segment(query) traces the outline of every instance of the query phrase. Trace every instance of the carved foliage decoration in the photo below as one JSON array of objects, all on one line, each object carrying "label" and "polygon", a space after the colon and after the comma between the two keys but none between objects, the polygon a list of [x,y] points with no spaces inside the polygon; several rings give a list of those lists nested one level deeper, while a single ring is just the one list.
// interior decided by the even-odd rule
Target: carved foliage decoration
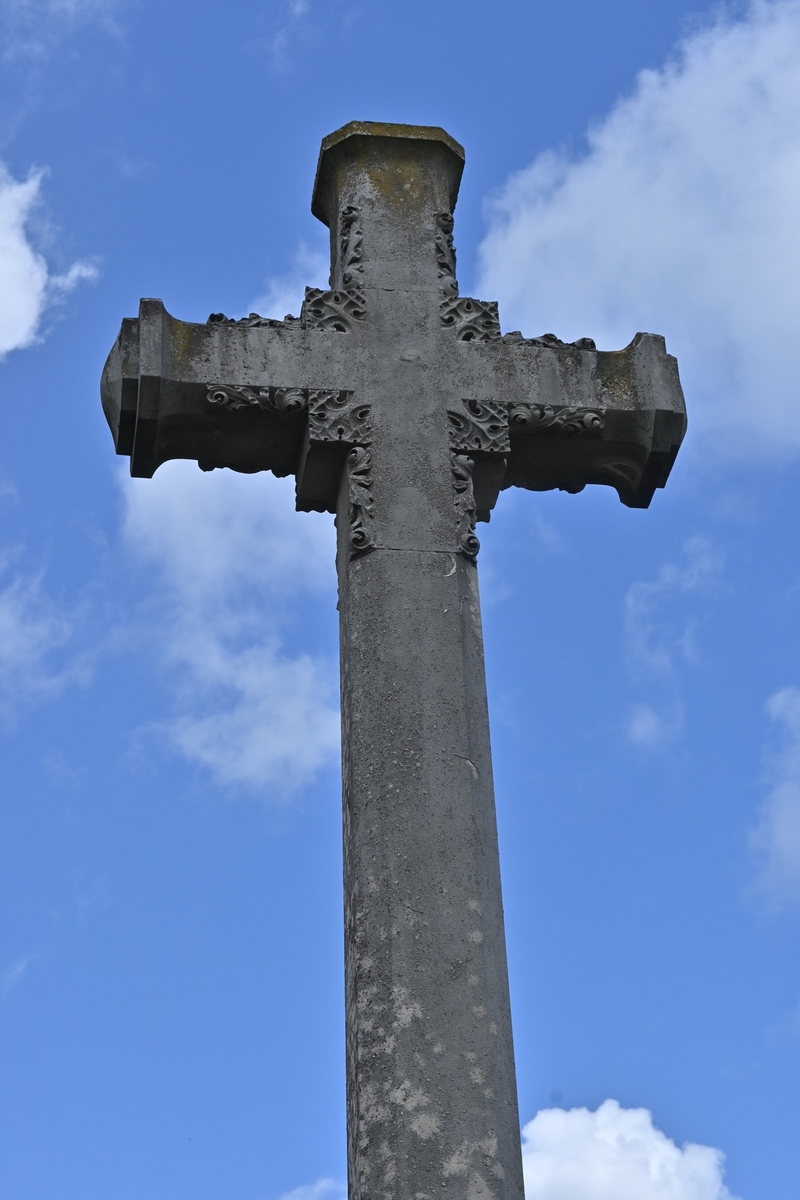
[{"label": "carved foliage decoration", "polygon": [[447,297],[458,296],[458,285],[456,277],[456,254],[453,241],[454,218],[451,212],[443,212],[435,215],[436,234],[435,239],[435,247],[438,270],[439,286],[440,292]]},{"label": "carved foliage decoration", "polygon": [[503,335],[502,339],[504,343],[520,344],[538,346],[549,348],[558,348],[568,346],[583,350],[596,350],[596,344],[593,339],[586,337],[580,338],[570,343],[566,343],[550,332],[537,337],[529,338],[524,337],[520,331],[513,331]]},{"label": "carved foliage decoration", "polygon": [[354,206],[346,206],[340,214],[340,250],[339,267],[343,286],[339,289],[329,290],[306,288],[299,318],[288,315],[281,321],[252,313],[241,319],[230,318],[221,313],[214,313],[209,316],[207,324],[276,328],[296,325],[303,329],[316,329],[351,332],[355,323],[366,317],[366,304],[363,288],[363,231],[361,225],[361,210]]},{"label": "carved foliage decoration", "polygon": [[319,289],[306,288],[304,301],[301,310],[300,322],[303,329],[316,329],[343,332],[351,332],[357,323],[365,319],[366,315],[365,296],[358,291],[336,290],[326,291]]},{"label": "carved foliage decoration", "polygon": [[515,404],[509,408],[509,422],[512,430],[522,432],[549,432],[564,435],[600,436],[605,426],[604,411],[575,406],[555,407],[543,404]]},{"label": "carved foliage decoration", "polygon": [[350,450],[347,462],[348,507],[351,558],[356,557],[375,548],[374,524],[374,500],[372,494],[372,464],[371,451],[367,446],[357,445]]},{"label": "carved foliage decoration", "polygon": [[497,301],[483,301],[461,296],[442,297],[440,308],[442,325],[453,329],[458,339],[464,341],[476,341],[480,342],[498,340],[501,335]]},{"label": "carved foliage decoration", "polygon": [[275,415],[285,417],[299,416],[308,409],[310,392],[306,389],[266,387],[254,388],[214,384],[207,387],[207,398],[209,403],[229,411],[257,408]]},{"label": "carved foliage decoration", "polygon": [[449,409],[447,413],[450,426],[450,442],[452,450],[461,453],[481,452],[502,455],[510,453],[508,426],[508,410],[506,405],[490,400],[463,400],[459,409]]},{"label": "carved foliage decoration", "polygon": [[360,291],[363,287],[364,268],[363,263],[363,232],[361,224],[361,209],[354,206],[346,206],[340,213],[340,269],[343,286],[348,292]]},{"label": "carved foliage decoration", "polygon": [[351,558],[365,553],[375,548],[374,529],[374,501],[372,493],[372,461],[370,447],[372,441],[371,406],[357,401],[352,391],[320,391],[309,392],[308,434],[312,446],[330,446],[337,443],[351,446],[345,466],[347,476],[349,533]]},{"label": "carved foliage decoration", "polygon": [[451,452],[451,460],[457,527],[458,549],[466,557],[473,560],[477,557],[481,543],[475,534],[476,516],[476,505],[474,496],[472,475],[474,466],[473,460],[467,455]]},{"label": "carved foliage decoration", "polygon": [[256,327],[268,327],[272,328],[285,327],[299,324],[299,318],[289,314],[281,320],[264,317],[256,313],[251,313],[246,317],[238,319],[228,317],[222,313],[211,313],[206,324],[219,325],[230,325]]},{"label": "carved foliage decoration", "polygon": [[321,391],[309,391],[309,438],[312,443],[327,444],[337,442],[367,446],[372,442],[371,409],[369,405],[357,401],[351,391]]}]

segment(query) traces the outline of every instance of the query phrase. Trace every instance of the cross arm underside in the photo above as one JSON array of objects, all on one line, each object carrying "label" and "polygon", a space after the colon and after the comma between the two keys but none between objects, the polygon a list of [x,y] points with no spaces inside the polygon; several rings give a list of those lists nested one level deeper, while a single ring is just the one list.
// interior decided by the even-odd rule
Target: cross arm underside
[{"label": "cross arm underside", "polygon": [[462,399],[460,415],[451,414],[451,422],[464,425],[456,437],[456,447],[474,459],[473,477],[478,518],[487,520],[500,489],[516,486],[531,490],[559,489],[579,493],[588,483],[613,486],[628,507],[647,508],[656,489],[664,487],[686,430],[686,410],[675,357],[667,354],[663,337],[640,332],[623,351],[598,352],[590,341],[567,345],[545,339],[524,339],[517,335],[458,347],[465,398],[472,376],[476,398],[486,394],[487,383],[493,394],[492,401]]},{"label": "cross arm underside", "polygon": [[[132,476],[151,477],[159,466],[173,457],[196,460],[202,469],[226,467],[245,472],[269,470],[279,476],[294,474],[305,457],[309,408],[324,401],[328,409],[348,406],[358,349],[335,327],[307,329],[301,319],[232,321],[219,316],[202,325],[175,320],[158,300],[142,300],[138,318],[126,318],[104,369],[101,387],[103,406],[119,454],[130,456]],[[323,480],[339,471],[343,443],[317,464]],[[315,481],[307,471],[313,492]],[[307,507],[316,507],[313,495]]]}]

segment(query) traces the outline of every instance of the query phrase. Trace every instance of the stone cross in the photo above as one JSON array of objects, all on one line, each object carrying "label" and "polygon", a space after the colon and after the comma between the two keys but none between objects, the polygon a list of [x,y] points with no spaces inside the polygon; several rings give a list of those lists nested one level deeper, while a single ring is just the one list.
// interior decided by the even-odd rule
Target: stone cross
[{"label": "stone cross", "polygon": [[323,140],[311,210],[331,231],[330,290],[307,289],[299,318],[234,320],[214,313],[204,325],[175,320],[158,300],[142,300],[138,318],[126,319],[104,370],[101,395],[118,453],[130,456],[132,476],[150,477],[166,459],[191,458],[202,468],[295,475],[297,510],[334,513],[338,538],[344,834],[348,1160],[350,1200],[523,1200],[523,1186],[478,589],[476,521],[487,521],[502,488],[581,490],[587,483],[610,484],[628,507],[644,507],[665,483],[685,430],[685,411],[676,362],[660,337],[641,333],[621,352],[599,352],[588,337],[566,345],[553,335],[501,334],[497,304],[461,296],[456,280],[452,219],[465,156],[461,147],[440,128],[353,122]]}]

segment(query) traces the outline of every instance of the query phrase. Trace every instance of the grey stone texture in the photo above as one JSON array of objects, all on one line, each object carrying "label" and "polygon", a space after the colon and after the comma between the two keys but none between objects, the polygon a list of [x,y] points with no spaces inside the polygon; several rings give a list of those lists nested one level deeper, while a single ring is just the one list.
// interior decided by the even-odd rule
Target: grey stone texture
[{"label": "grey stone texture", "polygon": [[588,482],[610,484],[628,506],[644,507],[665,482],[685,431],[685,410],[676,365],[660,337],[641,333],[621,352],[598,352],[589,338],[566,346],[556,338],[501,334],[496,304],[459,296],[452,239],[453,217],[464,160],[462,148],[441,129],[354,122],[324,139],[311,209],[331,229],[331,288],[308,289],[299,318],[232,320],[215,313],[204,326],[176,321],[158,300],[142,300],[138,319],[126,319],[104,370],[101,394],[118,453],[130,455],[132,475],[149,476],[168,458],[195,458],[203,469],[269,470],[296,477],[298,509],[334,512],[337,524],[342,698],[349,1188],[351,1200],[522,1200],[523,1187],[476,562],[476,521],[487,520],[502,488],[581,490]]}]

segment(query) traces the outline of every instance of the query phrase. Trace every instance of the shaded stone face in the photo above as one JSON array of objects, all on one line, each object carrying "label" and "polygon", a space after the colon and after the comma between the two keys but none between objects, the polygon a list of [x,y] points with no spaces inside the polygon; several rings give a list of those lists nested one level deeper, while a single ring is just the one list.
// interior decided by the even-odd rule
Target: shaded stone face
[{"label": "shaded stone face", "polygon": [[298,509],[336,513],[341,625],[349,1171],[351,1200],[446,1196],[467,1200],[522,1200],[522,1178],[476,565],[476,521],[486,520],[505,486],[578,491],[588,483],[609,483],[629,506],[644,507],[666,480],[686,426],[677,366],[659,337],[641,333],[619,353],[598,352],[589,338],[567,346],[553,336],[502,335],[496,304],[459,295],[452,231],[464,152],[443,130],[353,122],[324,141],[311,208],[331,229],[330,289],[308,289],[299,318],[230,320],[216,313],[205,326],[176,321],[157,300],[143,300],[138,319],[126,320],[103,373],[102,398],[119,453],[130,454],[132,474],[149,476],[169,457],[195,458],[201,467],[295,474]]}]

